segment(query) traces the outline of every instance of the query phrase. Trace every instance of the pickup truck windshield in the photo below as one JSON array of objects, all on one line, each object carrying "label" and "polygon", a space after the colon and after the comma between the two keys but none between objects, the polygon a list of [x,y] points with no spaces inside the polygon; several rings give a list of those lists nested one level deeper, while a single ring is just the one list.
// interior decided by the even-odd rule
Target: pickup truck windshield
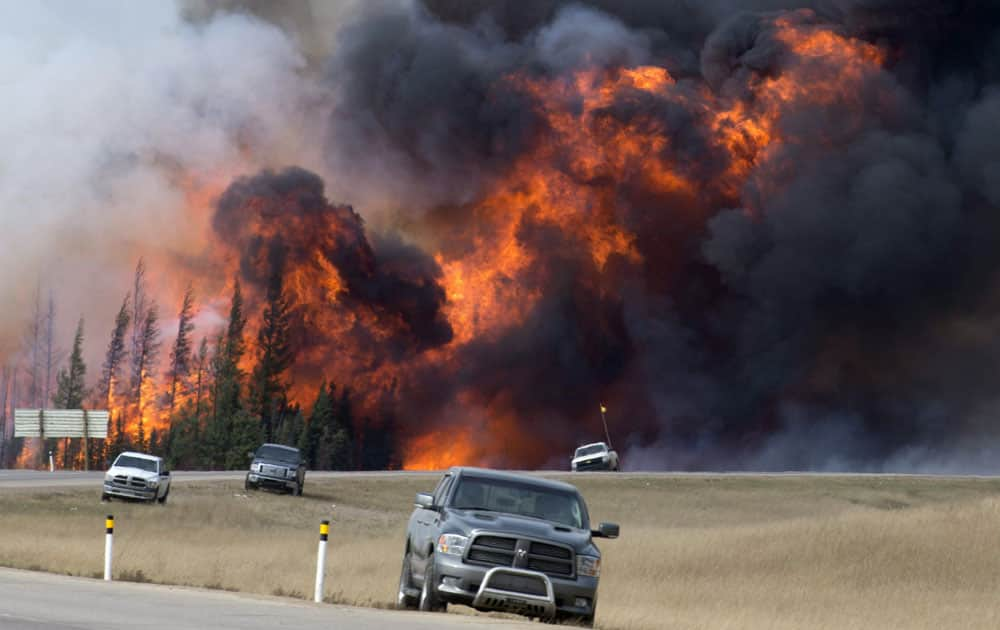
[{"label": "pickup truck windshield", "polygon": [[125,455],[120,455],[114,463],[114,466],[135,468],[151,472],[157,472],[157,461]]},{"label": "pickup truck windshield", "polygon": [[261,459],[276,460],[294,464],[299,462],[300,458],[298,451],[274,446],[261,446],[256,453],[256,458]]},{"label": "pickup truck windshield", "polygon": [[598,445],[594,445],[583,447],[577,449],[575,455],[577,457],[589,455],[602,453],[606,452],[605,446],[599,444]]},{"label": "pickup truck windshield", "polygon": [[575,528],[584,528],[584,511],[577,496],[570,493],[525,483],[471,476],[461,476],[450,506],[459,509],[474,509],[519,515],[542,519]]}]

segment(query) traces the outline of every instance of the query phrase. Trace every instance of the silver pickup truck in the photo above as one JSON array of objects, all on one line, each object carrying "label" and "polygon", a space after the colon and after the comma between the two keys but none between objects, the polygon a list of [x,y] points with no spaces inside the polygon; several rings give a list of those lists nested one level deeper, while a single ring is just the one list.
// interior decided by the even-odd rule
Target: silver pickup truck
[{"label": "silver pickup truck", "polygon": [[593,625],[602,557],[592,538],[617,538],[619,525],[604,522],[591,531],[588,511],[582,496],[573,485],[526,475],[474,468],[456,467],[446,472],[433,493],[418,493],[407,530],[397,601],[399,608],[441,611],[450,603],[465,604],[480,610],[511,612],[550,621],[571,620],[589,627]]}]

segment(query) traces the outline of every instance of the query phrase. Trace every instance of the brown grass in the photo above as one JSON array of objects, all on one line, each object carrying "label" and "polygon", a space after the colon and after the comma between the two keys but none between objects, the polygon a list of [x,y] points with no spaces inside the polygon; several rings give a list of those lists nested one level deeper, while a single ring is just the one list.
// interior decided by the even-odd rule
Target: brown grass
[{"label": "brown grass", "polygon": [[[610,629],[717,628],[819,629],[884,628],[1000,628],[1000,552],[1000,480],[887,477],[783,476],[769,477],[713,476],[627,477],[608,474],[571,477],[588,499],[593,520],[618,520],[622,526],[623,538],[599,543],[605,555],[598,616],[598,627]],[[295,597],[311,597],[319,520],[332,518],[327,570],[326,600],[368,606],[389,606],[394,598],[405,525],[414,492],[431,488],[435,480],[425,477],[364,477],[310,482],[304,498],[264,493],[244,494],[241,482],[190,482],[177,484],[166,506],[123,503],[100,504],[96,490],[9,490],[0,495],[0,565],[95,577],[102,571],[104,513],[116,514],[115,578],[199,586]]]}]

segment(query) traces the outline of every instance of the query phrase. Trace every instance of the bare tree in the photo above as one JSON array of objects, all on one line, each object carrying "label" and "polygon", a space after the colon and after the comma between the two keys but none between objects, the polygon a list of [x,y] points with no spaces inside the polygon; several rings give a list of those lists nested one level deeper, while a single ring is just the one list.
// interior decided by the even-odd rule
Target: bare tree
[{"label": "bare tree", "polygon": [[10,383],[12,376],[12,368],[8,365],[4,365],[0,374],[0,468],[6,467],[6,457],[9,449],[8,444],[12,436],[12,431],[9,430],[8,398],[9,398]]},{"label": "bare tree", "polygon": [[144,412],[148,401],[143,397],[143,389],[153,376],[153,369],[160,350],[158,315],[156,304],[152,303],[146,310],[141,326],[137,322],[135,327],[140,329],[140,343],[137,349],[137,356],[133,355],[132,360],[138,375],[133,393],[138,421],[137,429],[138,441],[139,446],[144,449],[148,446],[146,442],[146,433]]},{"label": "bare tree", "polygon": [[42,387],[42,408],[47,407],[52,399],[53,383],[57,364],[61,359],[62,351],[55,346],[55,333],[54,329],[56,313],[55,301],[50,290],[48,300],[48,305],[43,318],[43,333],[42,337],[44,372]]},{"label": "bare tree", "polygon": [[42,380],[43,335],[44,325],[40,295],[40,285],[36,285],[34,305],[25,335],[24,342],[29,363],[27,367],[28,385],[28,404],[39,408],[44,407]]},{"label": "bare tree", "polygon": [[132,325],[129,349],[131,363],[129,380],[130,396],[134,402],[138,402],[140,395],[140,390],[144,376],[143,371],[146,357],[142,351],[144,327],[143,323],[148,311],[146,288],[146,269],[144,260],[140,258],[135,269],[132,290],[131,321]]}]

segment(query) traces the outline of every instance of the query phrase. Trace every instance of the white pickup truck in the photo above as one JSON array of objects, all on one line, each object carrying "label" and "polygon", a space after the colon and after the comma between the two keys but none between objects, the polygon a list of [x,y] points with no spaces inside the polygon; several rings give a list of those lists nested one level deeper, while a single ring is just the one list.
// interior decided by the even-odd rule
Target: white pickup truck
[{"label": "white pickup truck", "polygon": [[583,445],[577,448],[571,461],[571,468],[572,472],[594,470],[605,470],[616,471],[620,470],[620,464],[617,452],[610,449],[605,442],[597,442]]},{"label": "white pickup truck", "polygon": [[138,452],[123,452],[115,460],[110,469],[106,472],[103,485],[102,502],[114,497],[137,499],[162,503],[166,502],[169,493],[171,477],[162,458]]}]

